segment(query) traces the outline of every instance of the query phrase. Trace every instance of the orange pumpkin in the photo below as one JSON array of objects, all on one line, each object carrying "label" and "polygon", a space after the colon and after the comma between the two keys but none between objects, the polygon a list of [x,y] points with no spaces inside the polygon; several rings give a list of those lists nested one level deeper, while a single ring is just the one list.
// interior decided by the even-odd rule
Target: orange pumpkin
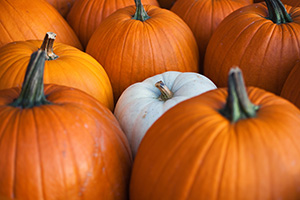
[{"label": "orange pumpkin", "polygon": [[93,56],[105,69],[111,81],[113,89],[115,101],[116,102],[123,91],[131,84],[142,81],[149,77],[168,71],[176,71],[183,72],[187,71],[194,72],[198,72],[199,57],[197,44],[192,32],[183,20],[169,10],[150,5],[145,5],[145,10],[140,0],[136,2],[138,6],[131,6],[118,10],[103,21],[92,36],[87,47],[86,52]]},{"label": "orange pumpkin", "polygon": [[129,178],[132,160],[128,142],[116,119],[110,111],[95,99],[80,90],[58,85],[43,85],[43,71],[45,59],[45,52],[41,50],[33,54],[28,66],[22,88],[12,88],[0,91],[0,155],[0,195],[1,199],[39,199],[60,200],[73,199],[71,200],[90,199],[127,199]]},{"label": "orange pumpkin", "polygon": [[[117,10],[134,4],[134,0],[77,0],[74,4],[67,17],[67,21],[76,33],[85,48],[90,38],[94,32],[98,27],[103,20]],[[144,3],[158,6],[157,0],[143,0]]]},{"label": "orange pumpkin", "polygon": [[194,0],[177,0],[170,10],[175,13],[181,17],[189,26],[194,34],[198,45],[200,56],[201,63],[200,64],[200,73],[203,73],[203,63],[206,48],[211,37],[213,33],[223,19],[231,13],[236,10],[242,7],[252,4],[252,0],[200,0],[202,1]]},{"label": "orange pumpkin", "polygon": [[282,2],[282,3],[295,7],[299,7],[300,5],[300,1],[298,0],[281,0]]},{"label": "orange pumpkin", "polygon": [[299,80],[300,74],[300,63],[298,60],[295,65],[291,71],[284,85],[280,95],[281,96],[287,99],[293,103],[300,109],[300,78]]},{"label": "orange pumpkin", "polygon": [[223,20],[218,27],[211,38],[208,45],[205,57],[204,70],[204,74],[214,82],[219,87],[226,87],[227,79],[226,73],[232,66],[237,65],[242,69],[245,76],[246,85],[259,87],[279,95],[283,85],[295,61],[299,59],[300,49],[297,44],[300,43],[300,8],[282,5],[281,0],[266,0],[267,4],[261,3],[250,5],[242,8],[232,13]]},{"label": "orange pumpkin", "polygon": [[26,63],[28,63],[31,54],[40,48],[47,49],[47,53],[48,57],[45,65],[45,83],[49,83],[62,85],[77,88],[86,92],[94,97],[113,111],[114,105],[112,87],[106,72],[100,64],[91,56],[69,45],[58,43],[53,44],[55,37],[55,33],[48,32],[45,37],[44,42],[39,40],[21,41],[8,44],[0,49],[0,90],[13,87],[21,86],[26,69]]},{"label": "orange pumpkin", "polygon": [[82,50],[82,46],[77,37],[75,33],[65,20],[58,12],[57,10],[44,0],[32,0],[28,1],[24,0],[0,0],[0,19],[1,23],[0,32],[0,47],[1,47],[8,43],[15,41],[35,40],[35,39],[39,40],[43,39],[45,32],[52,31],[59,35],[57,41],[73,46]]},{"label": "orange pumpkin", "polygon": [[65,18],[69,12],[72,6],[76,0],[47,0],[47,2],[49,2],[53,7],[57,9],[60,14]]},{"label": "orange pumpkin", "polygon": [[130,200],[167,199],[177,200],[184,199],[192,199],[205,200],[212,199],[233,200],[300,199],[300,153],[299,149],[300,137],[300,111],[288,101],[274,94],[258,88],[250,87],[246,89],[243,83],[241,73],[238,69],[233,69],[229,74],[228,93],[226,88],[215,89],[180,103],[166,112],[150,127],[141,143],[134,161],[130,186]]}]

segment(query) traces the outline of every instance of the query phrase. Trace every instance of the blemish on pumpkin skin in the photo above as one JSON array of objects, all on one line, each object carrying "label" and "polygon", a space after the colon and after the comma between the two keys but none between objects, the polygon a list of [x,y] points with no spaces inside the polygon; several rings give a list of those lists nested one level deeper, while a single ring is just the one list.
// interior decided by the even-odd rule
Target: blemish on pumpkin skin
[{"label": "blemish on pumpkin skin", "polygon": [[147,114],[147,111],[144,112],[146,113],[142,116],[143,120],[146,116]]}]

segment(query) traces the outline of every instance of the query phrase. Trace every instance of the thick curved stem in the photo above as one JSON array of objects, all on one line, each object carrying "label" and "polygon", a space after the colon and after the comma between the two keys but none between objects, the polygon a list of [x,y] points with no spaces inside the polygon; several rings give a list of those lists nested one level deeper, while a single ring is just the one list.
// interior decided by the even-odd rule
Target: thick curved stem
[{"label": "thick curved stem", "polygon": [[172,98],[173,96],[173,92],[169,90],[169,88],[162,82],[164,81],[159,81],[154,85],[160,90],[161,94],[159,97],[159,100],[163,101],[167,101],[167,100]]},{"label": "thick curved stem", "polygon": [[291,17],[288,13],[285,7],[280,0],[265,0],[266,4],[268,9],[269,15],[268,19],[272,20],[273,22],[277,24],[281,24],[285,23],[292,22],[292,18]]},{"label": "thick curved stem", "polygon": [[136,11],[132,19],[139,20],[143,22],[150,18],[150,17],[145,10],[141,2],[141,0],[135,0],[136,10]]},{"label": "thick curved stem", "polygon": [[46,60],[54,60],[58,58],[58,57],[53,51],[53,46],[56,36],[56,34],[52,32],[47,32],[45,36],[42,44],[40,48],[41,49],[45,51],[46,53]]},{"label": "thick curved stem", "polygon": [[14,102],[10,104],[11,106],[25,108],[29,108],[46,104],[51,104],[50,102],[46,100],[46,98],[44,94],[44,86],[43,79],[44,71],[44,67],[46,55],[45,51],[44,51],[40,49],[38,51],[33,53],[30,60],[28,65],[27,68],[21,92],[19,96]]},{"label": "thick curved stem", "polygon": [[249,100],[248,96],[244,82],[241,70],[237,67],[236,68],[232,68],[229,73],[228,84],[228,94],[227,101],[225,107],[220,110],[221,114],[232,122],[235,122],[241,119],[251,118],[256,116],[256,112],[258,111],[259,107],[260,106],[255,105]]}]

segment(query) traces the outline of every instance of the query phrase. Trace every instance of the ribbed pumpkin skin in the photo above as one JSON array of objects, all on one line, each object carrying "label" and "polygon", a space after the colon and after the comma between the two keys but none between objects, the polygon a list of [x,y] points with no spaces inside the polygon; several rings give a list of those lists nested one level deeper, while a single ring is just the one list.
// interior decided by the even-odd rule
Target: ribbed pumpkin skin
[{"label": "ribbed pumpkin skin", "polygon": [[300,150],[299,146],[300,138],[300,112],[297,108],[287,101],[263,90],[256,88],[248,88],[248,96],[253,103],[261,106],[256,118],[241,120],[232,124],[217,111],[224,106],[227,95],[227,90],[223,88],[214,90],[185,101],[170,109],[150,127],[141,144],[134,162],[130,186],[130,199],[134,200],[139,199],[184,199],[215,200],[219,199],[226,200],[258,200],[277,199],[294,200],[300,198],[299,188],[300,184]]},{"label": "ribbed pumpkin skin", "polygon": [[[114,106],[113,93],[111,84],[106,72],[100,64],[93,58],[89,55],[71,46],[60,43],[54,42],[53,52],[60,57],[55,60],[45,61],[44,83],[49,83],[62,85],[77,88],[86,92],[94,97],[113,111]],[[22,86],[22,84],[26,70],[27,65],[30,59],[32,53],[38,50],[42,43],[42,41],[33,40],[31,41],[21,41],[5,45],[4,47],[0,48],[0,90],[9,88]]]},{"label": "ribbed pumpkin skin", "polygon": [[137,20],[131,19],[135,12],[135,6],[126,7],[117,11],[104,20],[92,36],[87,47],[86,52],[93,56],[105,69],[111,81],[113,89],[115,102],[124,90],[131,84],[142,81],[149,77],[168,71],[191,72],[198,72],[199,57],[197,44],[191,31],[187,25],[176,15],[168,10],[149,5],[145,5],[145,10],[151,18],[143,22]]},{"label": "ribbed pumpkin skin", "polygon": [[17,98],[20,92],[20,88],[14,88],[0,91],[0,155],[0,196],[9,199],[47,199],[51,200],[82,199],[88,200],[95,199],[127,199],[128,191],[128,186],[132,160],[128,142],[117,121],[110,111],[92,97],[78,90],[56,85],[45,85],[45,94],[54,105],[45,105],[27,109],[15,108],[7,105]]},{"label": "ribbed pumpkin skin", "polygon": [[66,17],[70,10],[72,6],[76,0],[47,0],[47,2],[49,2],[53,7],[57,9],[60,14],[64,17]]},{"label": "ribbed pumpkin skin", "polygon": [[300,64],[298,61],[290,73],[284,85],[280,95],[281,96],[287,99],[293,103],[300,109],[300,78],[299,80],[300,74]]},{"label": "ribbed pumpkin skin", "polygon": [[299,7],[300,5],[300,1],[298,0],[281,0],[282,3],[285,4],[296,7]]},{"label": "ribbed pumpkin skin", "polygon": [[[177,0],[173,6],[172,6],[171,10],[182,18],[189,26],[194,34],[199,48],[200,58],[203,62],[206,49],[208,43],[213,33],[222,20],[231,13],[236,10],[244,6],[252,4],[253,2],[249,0],[200,0],[202,1],[194,0]],[[203,70],[201,66],[200,72],[203,73]]]},{"label": "ribbed pumpkin skin", "polygon": [[34,39],[42,40],[44,37],[46,32],[50,31],[55,32],[58,36],[56,41],[65,43],[80,49],[82,49],[82,46],[79,41],[75,33],[72,29],[56,9],[52,7],[49,3],[44,0],[32,0],[28,1],[22,0],[0,0],[0,19],[1,23],[0,32],[0,47],[10,42],[17,41],[21,41]]},{"label": "ribbed pumpkin skin", "polygon": [[214,33],[208,45],[205,57],[204,70],[204,74],[213,81],[219,87],[225,87],[227,84],[227,73],[232,66],[239,66],[243,72],[246,85],[259,87],[279,95],[283,85],[295,61],[299,58],[300,52],[299,46],[300,40],[300,8],[286,6],[287,11],[291,16],[293,22],[278,25],[267,19],[268,15],[268,10],[264,3],[250,5],[234,12],[222,21]]},{"label": "ribbed pumpkin skin", "polygon": [[[103,20],[108,16],[117,10],[134,4],[134,0],[77,0],[74,4],[67,17],[68,22],[75,32],[79,38],[83,46],[86,47],[87,43],[94,32]],[[149,4],[158,6],[159,5],[156,0],[142,0],[142,4]]]}]

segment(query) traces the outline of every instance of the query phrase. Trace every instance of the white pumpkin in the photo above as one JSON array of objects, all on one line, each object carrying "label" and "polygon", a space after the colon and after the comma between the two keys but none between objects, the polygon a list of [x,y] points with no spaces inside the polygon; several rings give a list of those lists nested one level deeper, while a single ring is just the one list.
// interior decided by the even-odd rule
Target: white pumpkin
[{"label": "white pumpkin", "polygon": [[119,98],[114,111],[114,114],[119,121],[129,141],[133,155],[135,156],[141,141],[147,131],[154,122],[166,111],[180,102],[208,91],[216,88],[214,83],[206,77],[198,73],[190,72],[183,72],[170,71],[150,77],[144,80],[145,81],[133,84],[126,89]]}]

